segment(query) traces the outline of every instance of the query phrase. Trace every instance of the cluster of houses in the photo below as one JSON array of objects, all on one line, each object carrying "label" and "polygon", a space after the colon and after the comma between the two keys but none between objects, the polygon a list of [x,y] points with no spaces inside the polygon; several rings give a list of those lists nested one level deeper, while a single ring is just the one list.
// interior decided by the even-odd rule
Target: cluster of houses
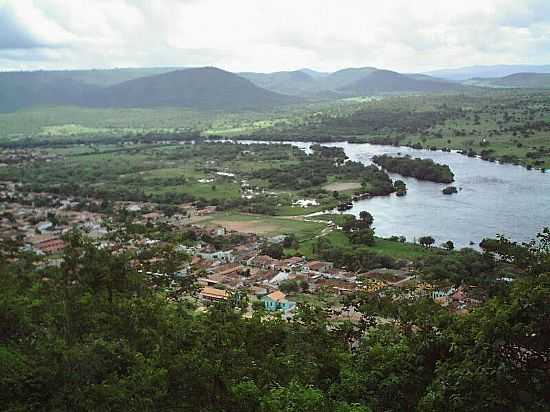
[{"label": "cluster of houses", "polygon": [[[192,205],[181,205],[177,211],[166,214],[155,204],[139,202],[116,202],[113,209],[123,209],[133,214],[134,222],[149,226],[161,224],[164,229],[176,232],[193,232],[193,240],[186,243],[167,245],[167,240],[151,239],[144,235],[133,235],[121,243],[108,239],[109,229],[104,214],[74,209],[79,203],[74,198],[37,193],[19,193],[14,183],[0,181],[0,237],[18,240],[26,250],[43,255],[52,262],[59,262],[65,245],[63,235],[73,227],[78,227],[98,242],[99,246],[117,252],[128,252],[136,257],[131,262],[133,267],[151,276],[169,276],[173,279],[191,275],[196,276],[200,288],[198,296],[205,305],[215,301],[229,300],[234,294],[247,293],[251,300],[261,302],[267,311],[282,311],[288,314],[297,306],[292,296],[298,296],[302,293],[314,293],[321,290],[337,295],[353,294],[358,291],[377,292],[388,286],[407,287],[418,283],[410,269],[380,269],[362,273],[356,273],[335,267],[331,262],[307,259],[301,256],[277,259],[261,253],[263,242],[277,243],[285,239],[284,235],[265,239],[251,233],[239,233],[227,230],[223,227],[193,224],[192,216],[202,216],[214,212],[215,208],[194,209]],[[463,310],[476,303],[464,289],[433,290],[419,283],[418,290],[429,294],[438,302],[455,310]],[[146,251],[161,246],[173,246],[175,250],[191,257],[172,274],[162,273],[162,258]],[[177,292],[177,282],[172,281],[171,286]]]},{"label": "cluster of houses", "polygon": [[24,164],[33,162],[40,161],[50,162],[56,160],[62,160],[63,156],[55,154],[50,154],[46,152],[38,150],[28,149],[0,149],[0,167],[5,167],[11,164]]}]

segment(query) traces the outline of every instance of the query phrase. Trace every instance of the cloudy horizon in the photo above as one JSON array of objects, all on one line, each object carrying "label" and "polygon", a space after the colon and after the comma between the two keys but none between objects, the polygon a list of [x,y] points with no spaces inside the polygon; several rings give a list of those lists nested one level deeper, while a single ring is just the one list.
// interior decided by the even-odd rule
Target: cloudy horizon
[{"label": "cloudy horizon", "polygon": [[167,0],[160,2],[141,0],[97,0],[92,2],[83,0],[0,0],[0,70],[74,69],[128,67],[181,67],[214,66],[233,71],[262,71],[267,72],[308,68],[324,71],[334,71],[342,68],[370,66],[407,72],[421,72],[444,68],[494,64],[550,64],[550,2],[543,0],[514,1],[510,0],[466,0],[458,4],[428,0],[409,1],[389,0],[374,7],[364,0],[343,2],[303,0],[297,4],[289,0],[261,3],[250,0],[238,0],[227,2],[208,0]]}]

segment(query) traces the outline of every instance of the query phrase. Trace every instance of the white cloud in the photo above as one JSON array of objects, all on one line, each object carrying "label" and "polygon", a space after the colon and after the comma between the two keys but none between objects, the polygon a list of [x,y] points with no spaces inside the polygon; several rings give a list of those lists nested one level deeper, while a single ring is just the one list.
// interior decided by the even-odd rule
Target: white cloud
[{"label": "white cloud", "polygon": [[[387,0],[383,2],[360,0],[284,0],[260,2],[256,0],[167,0],[159,1],[137,0],[9,0],[0,10],[0,18],[10,18],[12,24],[0,28],[0,37],[26,40],[3,46],[0,41],[0,68],[105,67],[179,65],[214,65],[231,70],[260,70],[264,71],[310,67],[326,70],[332,70],[348,66],[374,66],[407,71],[472,64],[509,63],[550,63],[550,3],[546,0],[464,0],[457,2],[434,0]],[[29,46],[29,38],[34,40],[36,53],[16,51],[18,44]],[[14,37],[12,31],[17,28],[19,37]]]}]

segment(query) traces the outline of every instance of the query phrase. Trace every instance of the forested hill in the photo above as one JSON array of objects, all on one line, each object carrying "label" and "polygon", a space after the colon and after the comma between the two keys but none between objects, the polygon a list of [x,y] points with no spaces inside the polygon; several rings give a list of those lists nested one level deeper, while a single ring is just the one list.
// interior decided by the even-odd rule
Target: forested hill
[{"label": "forested hill", "polygon": [[[261,109],[299,101],[298,98],[278,94],[261,88],[235,74],[211,67],[205,67],[175,71],[137,78],[105,87],[94,84],[91,78],[82,74],[76,76],[71,72],[12,72],[0,73],[0,111],[7,112],[39,105],[73,105],[97,107],[149,107],[170,106],[203,109],[237,110],[244,109]],[[95,79],[96,83],[114,82],[115,79]]]},{"label": "forested hill", "polygon": [[163,68],[138,68],[130,69],[15,72],[0,72],[0,112],[10,112],[37,106],[71,105],[93,107],[160,107],[167,106],[197,109],[232,110],[264,109],[301,101],[305,98],[339,98],[379,94],[449,92],[464,90],[466,86],[424,75],[409,75],[371,67],[349,68],[330,73],[320,73],[304,70],[269,73],[256,73],[248,72],[236,74],[213,67],[183,69]]},{"label": "forested hill", "polygon": [[342,88],[342,91],[358,95],[365,95],[379,93],[419,92],[436,92],[460,90],[464,87],[447,81],[425,76],[422,78],[401,74],[393,71],[385,70],[376,70],[369,73],[360,79]]},{"label": "forested hill", "polygon": [[204,109],[248,109],[265,108],[299,101],[296,98],[279,94],[260,88],[249,81],[235,74],[211,67],[182,70],[131,80],[114,86],[99,94],[98,106],[127,107],[180,106]]},{"label": "forested hill", "polygon": [[294,95],[334,95],[343,97],[391,93],[416,92],[449,92],[466,89],[463,85],[425,75],[415,75],[403,74],[387,70],[382,70],[372,67],[364,67],[360,68],[350,68],[339,70],[333,73],[316,76],[307,71],[302,70],[291,72],[259,73],[240,73],[240,75],[250,80],[259,86],[276,92]]},{"label": "forested hill", "polygon": [[474,78],[464,82],[467,84],[486,87],[509,88],[543,89],[550,89],[550,73],[516,73],[514,74],[497,78]]},{"label": "forested hill", "polygon": [[270,73],[258,73],[250,72],[238,73],[239,76],[249,80],[258,86],[275,92],[294,95],[306,94],[316,92],[321,90],[318,80],[313,76],[301,70],[295,71],[285,71]]}]

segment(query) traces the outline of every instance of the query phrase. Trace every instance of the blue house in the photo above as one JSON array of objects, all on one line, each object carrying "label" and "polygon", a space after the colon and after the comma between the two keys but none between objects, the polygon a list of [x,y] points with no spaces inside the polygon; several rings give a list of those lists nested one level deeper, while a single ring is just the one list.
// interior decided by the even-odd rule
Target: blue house
[{"label": "blue house", "polygon": [[263,303],[265,308],[269,311],[281,310],[285,312],[292,310],[296,306],[295,302],[286,299],[286,295],[280,291],[275,291],[270,294],[262,297],[261,300]]}]

